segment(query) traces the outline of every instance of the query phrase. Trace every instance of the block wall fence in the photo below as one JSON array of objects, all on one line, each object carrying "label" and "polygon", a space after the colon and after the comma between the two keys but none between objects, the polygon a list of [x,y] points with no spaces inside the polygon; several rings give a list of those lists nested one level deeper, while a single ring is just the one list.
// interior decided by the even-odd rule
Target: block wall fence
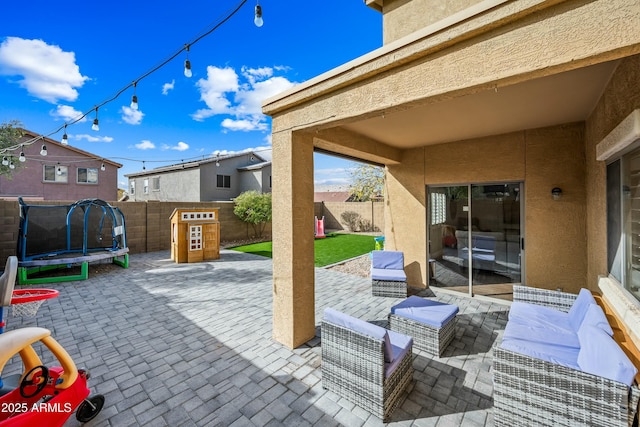
[{"label": "block wall fence", "polygon": [[[120,209],[124,213],[128,247],[131,254],[166,250],[170,250],[170,216],[175,208],[219,208],[221,242],[225,242],[250,239],[255,237],[253,227],[239,220],[233,212],[234,202],[206,202],[194,203],[148,201],[144,202],[109,202],[109,204]],[[343,211],[355,212],[380,230],[384,230],[383,211],[383,203],[362,202],[358,203],[320,202],[315,204],[315,213],[319,218],[325,216],[325,229],[334,230],[344,230],[348,227],[340,222]],[[0,200],[0,263],[4,264],[6,258],[16,254],[19,223],[19,205],[17,201]],[[33,205],[70,205],[76,201],[28,201]],[[263,236],[268,239],[271,237],[271,223],[265,226]]]}]

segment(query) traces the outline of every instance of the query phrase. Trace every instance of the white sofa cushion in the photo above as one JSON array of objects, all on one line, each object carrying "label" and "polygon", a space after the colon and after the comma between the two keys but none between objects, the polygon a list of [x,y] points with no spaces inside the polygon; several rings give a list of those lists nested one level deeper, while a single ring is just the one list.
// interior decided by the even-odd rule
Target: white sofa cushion
[{"label": "white sofa cushion", "polygon": [[579,352],[577,360],[579,366],[582,371],[599,376],[631,386],[637,372],[636,368],[613,338],[600,328],[586,326],[580,330],[578,334],[581,346]]},{"label": "white sofa cushion", "polygon": [[575,347],[571,347],[554,345],[541,342],[529,341],[521,339],[504,337],[500,345],[504,349],[549,362],[574,369],[580,369],[577,361],[579,353],[579,349]]},{"label": "white sofa cushion", "polygon": [[613,336],[613,331],[608,321],[604,312],[600,306],[596,304],[591,304],[588,308],[587,312],[582,323],[580,327],[581,328],[589,326],[593,327],[597,327],[601,329],[606,332],[609,336]]},{"label": "white sofa cushion", "polygon": [[568,313],[568,319],[571,326],[573,330],[577,332],[585,316],[588,309],[591,304],[597,304],[593,296],[589,290],[582,288]]},{"label": "white sofa cushion", "polygon": [[527,341],[533,341],[546,344],[551,345],[579,348],[580,346],[579,340],[576,332],[569,328],[564,327],[560,324],[546,324],[543,326],[532,322],[528,322],[518,318],[509,321],[505,327],[504,338],[508,339],[512,338]]}]

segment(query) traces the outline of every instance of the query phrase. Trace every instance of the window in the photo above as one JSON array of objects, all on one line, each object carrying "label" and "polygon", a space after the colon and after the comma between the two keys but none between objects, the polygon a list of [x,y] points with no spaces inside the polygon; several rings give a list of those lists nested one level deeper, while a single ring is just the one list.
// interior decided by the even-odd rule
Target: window
[{"label": "window", "polygon": [[443,224],[446,220],[446,206],[447,198],[446,194],[433,192],[435,193],[431,193],[431,225]]},{"label": "window", "polygon": [[640,149],[636,149],[607,165],[607,259],[609,273],[639,300],[640,298],[640,160]]},{"label": "window", "polygon": [[79,183],[98,184],[98,168],[77,168],[77,182]]},{"label": "window", "polygon": [[68,167],[60,165],[43,165],[43,180],[47,182],[68,183]]},{"label": "window", "polygon": [[135,181],[130,181],[130,193],[131,195],[135,195]]},{"label": "window", "polygon": [[217,187],[220,188],[230,188],[231,186],[230,181],[231,177],[228,175],[217,175]]},{"label": "window", "polygon": [[152,180],[152,190],[155,191],[159,191],[160,189],[160,177],[153,177]]},{"label": "window", "polygon": [[149,180],[147,177],[143,182],[143,194],[148,194],[149,192]]}]

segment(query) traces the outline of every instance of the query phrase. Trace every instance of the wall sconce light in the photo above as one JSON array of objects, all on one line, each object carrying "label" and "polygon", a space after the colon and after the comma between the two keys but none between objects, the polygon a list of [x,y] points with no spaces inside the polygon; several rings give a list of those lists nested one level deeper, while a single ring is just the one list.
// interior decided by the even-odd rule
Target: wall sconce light
[{"label": "wall sconce light", "polygon": [[562,194],[562,192],[561,188],[557,187],[554,187],[551,191],[552,196],[554,200],[559,200]]}]

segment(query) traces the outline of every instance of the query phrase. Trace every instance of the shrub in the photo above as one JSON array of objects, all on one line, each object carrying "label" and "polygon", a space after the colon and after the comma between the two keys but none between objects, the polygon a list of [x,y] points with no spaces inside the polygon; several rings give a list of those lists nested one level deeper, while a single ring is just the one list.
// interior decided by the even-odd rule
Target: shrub
[{"label": "shrub", "polygon": [[267,222],[271,221],[272,217],[272,210],[271,193],[260,193],[254,190],[250,190],[243,193],[234,199],[234,214],[241,220],[252,225],[256,237],[262,237],[263,232]]}]

